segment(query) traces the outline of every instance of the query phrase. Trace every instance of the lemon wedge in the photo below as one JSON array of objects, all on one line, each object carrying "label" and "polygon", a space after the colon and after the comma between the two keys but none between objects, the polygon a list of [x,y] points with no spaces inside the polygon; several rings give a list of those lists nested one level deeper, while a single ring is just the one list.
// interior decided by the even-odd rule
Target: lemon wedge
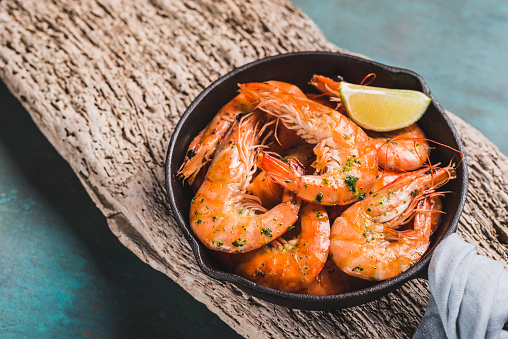
[{"label": "lemon wedge", "polygon": [[391,89],[358,85],[349,83],[342,81],[339,88],[341,96],[341,100],[350,118],[359,126],[366,129],[379,132],[391,131],[406,127],[414,123],[421,118],[427,109],[431,100],[428,96],[421,92],[411,90]]}]

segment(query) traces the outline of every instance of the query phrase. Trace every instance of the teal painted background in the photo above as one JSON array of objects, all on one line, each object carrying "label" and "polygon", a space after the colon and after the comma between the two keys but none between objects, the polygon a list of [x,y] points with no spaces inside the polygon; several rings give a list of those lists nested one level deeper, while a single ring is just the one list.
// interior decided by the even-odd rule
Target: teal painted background
[{"label": "teal painted background", "polygon": [[[72,171],[35,127],[28,114],[0,82],[0,256],[0,338],[238,338],[237,334],[171,280],[143,263],[119,243],[109,230],[103,216],[91,201]],[[434,94],[443,107],[457,114],[479,129],[508,154],[508,148],[504,142],[507,126],[505,85],[508,77],[508,2],[485,0],[399,2],[393,0],[381,1],[324,1],[294,0],[295,4],[316,21],[328,39],[341,47],[367,55],[380,62],[414,70],[425,78]]]},{"label": "teal painted background", "polygon": [[0,82],[0,222],[0,338],[216,338],[238,338],[237,334],[172,280],[142,262],[121,244],[108,228],[105,218],[92,202],[70,167],[57,153],[37,128],[28,114]]},{"label": "teal painted background", "polygon": [[432,92],[443,108],[456,114],[486,135],[504,154],[508,156],[508,97],[507,93],[508,77],[508,2],[501,0],[452,0],[448,1],[434,0],[419,1],[375,0],[348,1],[344,0],[293,0],[293,2],[315,21],[329,40],[339,46],[348,50],[366,55],[379,62],[398,67],[410,69],[421,75],[427,82]]}]

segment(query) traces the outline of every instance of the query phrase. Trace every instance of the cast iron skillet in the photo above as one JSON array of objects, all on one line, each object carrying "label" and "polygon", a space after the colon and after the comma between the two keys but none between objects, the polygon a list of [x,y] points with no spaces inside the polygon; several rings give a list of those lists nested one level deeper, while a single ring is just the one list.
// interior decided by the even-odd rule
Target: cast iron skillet
[{"label": "cast iron skillet", "polygon": [[[433,99],[431,104],[419,123],[429,139],[449,146],[465,154],[463,146],[455,129],[439,104],[433,96],[424,80],[414,72],[385,65],[353,56],[328,52],[301,52],[274,56],[258,60],[230,72],[213,83],[200,94],[187,109],[174,130],[168,150],[166,164],[166,185],[168,198],[175,218],[192,248],[199,266],[207,275],[218,280],[232,282],[242,289],[253,295],[270,302],[292,308],[319,310],[330,310],[346,308],[366,303],[389,293],[411,279],[426,278],[430,259],[435,247],[443,238],[456,231],[459,218],[466,198],[468,178],[465,156],[457,172],[457,178],[449,182],[442,190],[454,192],[446,195],[443,201],[444,213],[441,224],[432,237],[429,249],[420,261],[399,276],[358,291],[336,295],[317,296],[283,292],[259,285],[234,274],[224,271],[205,246],[194,237],[188,221],[188,214],[193,193],[188,185],[184,185],[176,175],[191,141],[206,125],[224,104],[231,100],[237,93],[238,83],[278,80],[298,85],[305,92],[316,92],[308,83],[313,73],[327,76],[342,75],[345,81],[359,84],[368,73],[376,73],[376,79],[370,86],[417,90],[423,92]],[[440,162],[447,166],[452,158],[456,165],[460,158],[459,154],[447,148],[438,146],[432,152],[432,163]]]}]

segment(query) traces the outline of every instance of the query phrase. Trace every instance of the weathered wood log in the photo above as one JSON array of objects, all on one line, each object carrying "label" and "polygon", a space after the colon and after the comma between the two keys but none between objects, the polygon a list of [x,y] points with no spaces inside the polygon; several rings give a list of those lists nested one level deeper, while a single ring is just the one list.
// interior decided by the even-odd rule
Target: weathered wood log
[{"label": "weathered wood log", "polygon": [[[149,0],[127,1],[99,0],[25,1],[5,0],[0,3],[0,76],[29,112],[38,126],[62,156],[69,162],[93,200],[106,216],[110,227],[119,240],[142,260],[174,280],[244,337],[376,337],[399,338],[411,336],[423,316],[429,294],[427,283],[421,279],[413,281],[387,296],[365,305],[334,312],[317,312],[293,310],[271,304],[252,297],[231,284],[214,281],[200,271],[186,242],[173,219],[164,192],[164,160],[172,130],[187,106],[198,93],[214,80],[235,67],[265,56],[294,51],[311,50],[340,50],[325,39],[317,27],[292,4],[284,0],[246,2],[239,0]],[[466,240],[476,245],[481,253],[508,264],[508,159],[478,131],[454,115],[450,115],[467,149],[470,178],[468,201],[460,221],[459,232]]]}]

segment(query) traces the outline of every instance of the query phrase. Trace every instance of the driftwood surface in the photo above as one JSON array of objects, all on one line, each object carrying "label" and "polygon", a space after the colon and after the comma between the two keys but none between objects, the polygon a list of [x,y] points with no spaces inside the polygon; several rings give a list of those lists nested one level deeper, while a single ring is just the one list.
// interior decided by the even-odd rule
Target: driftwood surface
[{"label": "driftwood surface", "polygon": [[[214,281],[201,272],[193,258],[190,248],[174,221],[165,196],[164,184],[164,159],[173,128],[188,105],[211,82],[236,67],[265,56],[294,51],[313,50],[340,51],[337,47],[328,42],[313,22],[288,1],[198,0],[141,0],[133,1],[111,0],[39,0],[25,1],[5,0],[0,2],[0,75],[10,90],[22,103],[50,142],[70,164],[91,197],[107,218],[110,227],[119,240],[142,260],[170,277],[244,337],[377,337],[396,338],[409,337],[414,333],[424,313],[429,294],[427,281],[416,280],[380,299],[365,305],[333,312],[299,311],[277,306],[252,297],[231,284]],[[468,200],[460,221],[459,232],[467,241],[476,245],[480,253],[508,264],[508,159],[478,131],[454,115],[450,114],[467,150],[470,179]]]}]

